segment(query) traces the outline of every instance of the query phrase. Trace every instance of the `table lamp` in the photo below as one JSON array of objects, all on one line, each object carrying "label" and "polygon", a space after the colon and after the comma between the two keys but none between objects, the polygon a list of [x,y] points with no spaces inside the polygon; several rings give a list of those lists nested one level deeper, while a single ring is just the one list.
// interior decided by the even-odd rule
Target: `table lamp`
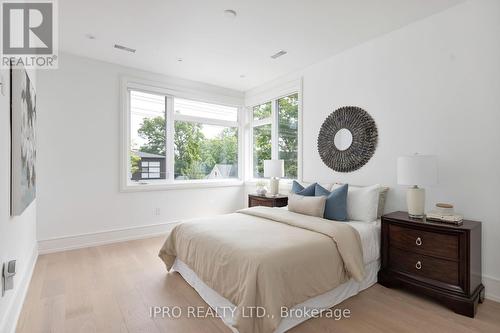
[{"label": "table lamp", "polygon": [[284,176],[284,160],[264,160],[264,177],[270,178],[270,195],[276,196],[279,192],[279,179]]}]

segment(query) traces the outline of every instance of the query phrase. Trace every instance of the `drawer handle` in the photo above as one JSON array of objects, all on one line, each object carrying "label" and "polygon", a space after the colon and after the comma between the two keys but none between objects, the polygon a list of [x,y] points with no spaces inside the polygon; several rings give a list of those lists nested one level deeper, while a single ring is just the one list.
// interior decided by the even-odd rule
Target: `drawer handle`
[{"label": "drawer handle", "polygon": [[416,269],[420,270],[422,268],[422,264],[421,261],[417,261],[416,265],[415,266]]},{"label": "drawer handle", "polygon": [[422,241],[420,237],[417,237],[416,242],[415,242],[417,246],[421,246],[422,245]]}]

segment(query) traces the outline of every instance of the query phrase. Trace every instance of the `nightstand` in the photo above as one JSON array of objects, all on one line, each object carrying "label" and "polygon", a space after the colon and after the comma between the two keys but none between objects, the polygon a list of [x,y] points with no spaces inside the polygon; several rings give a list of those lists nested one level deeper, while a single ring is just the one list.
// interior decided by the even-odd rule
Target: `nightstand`
[{"label": "nightstand", "polygon": [[275,196],[265,195],[267,196],[260,196],[256,194],[249,194],[248,197],[248,207],[260,206],[277,207],[282,207],[287,206],[288,202],[288,196],[279,194]]},{"label": "nightstand", "polygon": [[402,287],[432,297],[457,313],[471,317],[475,315],[478,303],[482,303],[484,296],[484,288],[482,284],[481,261],[481,222],[464,220],[463,224],[459,226],[410,218],[406,212],[395,212],[382,216],[381,235],[381,269],[378,274],[378,282],[387,287]]}]

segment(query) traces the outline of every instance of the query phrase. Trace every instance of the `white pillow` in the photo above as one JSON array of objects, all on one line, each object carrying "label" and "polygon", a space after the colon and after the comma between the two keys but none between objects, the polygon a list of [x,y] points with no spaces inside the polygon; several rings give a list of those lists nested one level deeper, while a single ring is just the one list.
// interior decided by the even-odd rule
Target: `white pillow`
[{"label": "white pillow", "polygon": [[[349,186],[347,197],[347,210],[348,220],[368,222],[376,221],[379,202],[380,185],[376,184],[368,187],[354,187]],[[332,189],[333,190],[343,185],[335,184]]]},{"label": "white pillow", "polygon": [[311,196],[305,196],[294,194],[290,194],[288,201],[288,210],[292,212],[313,216],[319,217],[323,217],[326,201],[326,196],[317,196],[319,197]]}]

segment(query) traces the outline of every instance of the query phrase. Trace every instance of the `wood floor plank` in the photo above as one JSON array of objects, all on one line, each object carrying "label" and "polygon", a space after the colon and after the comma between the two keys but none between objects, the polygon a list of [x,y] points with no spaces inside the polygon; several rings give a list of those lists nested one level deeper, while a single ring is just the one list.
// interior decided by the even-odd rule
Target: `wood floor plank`
[{"label": "wood floor plank", "polygon": [[[177,319],[161,316],[151,317],[151,308],[157,306],[178,306],[184,310],[189,306],[198,306],[208,310],[208,306],[201,298],[183,279],[178,273],[168,273],[157,255],[165,237],[143,239],[39,256],[17,327],[17,333],[94,332],[98,333],[177,332],[231,333],[230,329],[218,318],[201,318],[191,319],[184,316]],[[427,333],[440,332],[460,333],[471,332],[500,332],[500,303],[487,300],[479,306],[477,316],[473,319],[456,314],[436,302],[402,290],[389,289],[377,284],[338,305],[334,309],[350,309],[351,317],[338,320],[331,318],[317,318],[306,321],[288,332],[293,333],[324,332],[341,333],[423,332]]]}]

